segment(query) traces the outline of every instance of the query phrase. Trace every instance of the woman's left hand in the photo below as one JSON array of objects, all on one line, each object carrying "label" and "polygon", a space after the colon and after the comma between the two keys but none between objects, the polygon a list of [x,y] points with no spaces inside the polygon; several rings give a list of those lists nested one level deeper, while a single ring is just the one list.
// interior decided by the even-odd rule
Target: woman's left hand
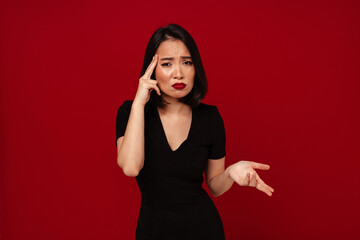
[{"label": "woman's left hand", "polygon": [[270,166],[265,164],[253,162],[251,161],[240,161],[230,166],[226,169],[227,172],[229,177],[230,177],[237,183],[241,186],[248,186],[255,187],[259,190],[262,191],[268,195],[271,196],[274,191],[274,189],[266,184],[259,176],[254,169],[267,170],[271,167]]}]

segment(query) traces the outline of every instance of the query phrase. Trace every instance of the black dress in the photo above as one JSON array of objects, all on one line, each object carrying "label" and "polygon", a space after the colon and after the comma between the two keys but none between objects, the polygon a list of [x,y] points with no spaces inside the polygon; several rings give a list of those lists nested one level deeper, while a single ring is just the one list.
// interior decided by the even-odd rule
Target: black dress
[{"label": "black dress", "polygon": [[[144,166],[136,178],[141,194],[141,203],[136,232],[136,240],[173,240],[177,239],[186,240],[221,240],[225,239],[223,225],[217,209],[209,196],[202,187],[203,175],[208,159],[219,159],[225,156],[225,131],[223,121],[216,107],[202,103],[196,108],[192,110],[192,120],[187,139],[174,151],[169,147],[157,108],[149,101],[145,106],[145,155]],[[131,108],[132,101],[127,100],[118,108],[116,123],[116,139],[124,135]]]}]

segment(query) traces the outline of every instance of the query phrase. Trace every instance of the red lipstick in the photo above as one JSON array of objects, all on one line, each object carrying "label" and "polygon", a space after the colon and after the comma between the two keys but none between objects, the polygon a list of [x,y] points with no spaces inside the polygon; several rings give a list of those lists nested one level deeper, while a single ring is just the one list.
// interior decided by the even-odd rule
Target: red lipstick
[{"label": "red lipstick", "polygon": [[182,83],[176,83],[171,86],[174,88],[180,90],[186,87],[186,84]]}]

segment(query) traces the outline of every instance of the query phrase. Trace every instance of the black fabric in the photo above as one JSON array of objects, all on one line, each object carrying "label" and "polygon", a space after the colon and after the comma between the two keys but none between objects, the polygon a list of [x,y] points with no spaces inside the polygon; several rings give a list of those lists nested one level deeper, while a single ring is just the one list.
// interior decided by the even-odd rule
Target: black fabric
[{"label": "black fabric", "polygon": [[[141,203],[136,232],[136,240],[164,239],[169,240],[176,239],[189,240],[194,239],[220,240],[224,239],[224,233],[222,221],[216,208],[210,197],[202,187],[204,170],[209,159],[220,159],[225,156],[225,128],[220,114],[215,106],[201,103],[197,108],[192,110],[192,120],[187,139],[173,152],[167,141],[166,137],[157,108],[149,102],[145,105],[145,156],[144,165],[136,179],[141,193]],[[125,134],[126,127],[131,109],[132,101],[127,100],[118,108],[116,124],[116,140]]]}]

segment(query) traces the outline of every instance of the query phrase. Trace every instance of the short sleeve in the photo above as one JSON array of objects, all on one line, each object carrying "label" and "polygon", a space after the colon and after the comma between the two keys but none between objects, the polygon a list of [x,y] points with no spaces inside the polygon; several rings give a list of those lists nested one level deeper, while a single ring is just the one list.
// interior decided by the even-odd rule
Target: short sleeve
[{"label": "short sleeve", "polygon": [[124,102],[119,108],[117,112],[116,123],[116,136],[115,143],[117,146],[117,139],[122,136],[124,136],[130,113],[131,109],[132,101],[128,100],[125,100]]},{"label": "short sleeve", "polygon": [[215,106],[214,121],[214,127],[212,130],[212,143],[209,150],[209,159],[219,159],[223,158],[226,154],[226,137],[224,123],[222,118],[217,108]]}]

